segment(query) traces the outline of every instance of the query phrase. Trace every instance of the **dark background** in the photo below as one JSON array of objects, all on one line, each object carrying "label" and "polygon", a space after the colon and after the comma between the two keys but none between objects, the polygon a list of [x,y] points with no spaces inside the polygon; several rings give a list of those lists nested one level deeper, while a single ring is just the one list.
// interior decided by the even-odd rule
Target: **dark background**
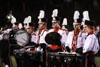
[{"label": "dark background", "polygon": [[14,16],[16,17],[17,21],[23,22],[24,18],[29,15],[32,16],[32,21],[36,23],[37,23],[38,19],[37,18],[39,14],[39,11],[42,10],[40,9],[45,10],[46,16],[45,14],[46,18],[50,19],[49,20],[49,25],[50,25],[52,10],[56,8],[60,11],[59,12],[58,14],[61,18],[62,20],[65,17],[67,17],[68,21],[68,24],[71,25],[73,21],[73,15],[75,10],[79,10],[81,14],[80,18],[81,17],[82,19],[82,13],[84,10],[88,10],[89,11],[90,19],[96,21],[96,24],[99,25],[100,25],[100,2],[99,2],[100,0],[0,0],[0,26],[2,26],[7,23],[6,19],[7,13],[8,15],[10,11],[12,11]]}]

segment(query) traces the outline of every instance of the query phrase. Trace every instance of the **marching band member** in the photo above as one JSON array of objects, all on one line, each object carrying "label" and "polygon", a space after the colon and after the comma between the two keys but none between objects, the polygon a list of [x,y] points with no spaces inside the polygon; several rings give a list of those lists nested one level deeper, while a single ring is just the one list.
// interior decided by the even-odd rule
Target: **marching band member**
[{"label": "marching band member", "polygon": [[[4,33],[2,42],[3,46],[4,47],[0,50],[5,52],[3,52],[3,59],[5,60],[3,60],[5,64],[5,67],[12,67],[12,64],[10,56],[11,54],[11,46],[9,45],[10,39],[9,37],[11,36],[9,36],[11,31],[12,31],[12,27],[11,27],[13,23],[13,26],[17,25],[15,24],[16,20],[16,19],[12,14],[8,16],[9,18],[8,19],[9,21],[5,27],[7,26],[7,30],[6,28],[3,32]],[[11,25],[11,23],[12,23],[12,24]]]},{"label": "marching band member", "polygon": [[39,18],[38,24],[37,37],[38,37],[37,40],[37,45],[38,43],[40,47],[41,45],[41,48],[39,48],[40,51],[42,47],[43,50],[43,52],[44,58],[43,56],[44,63],[40,64],[42,63],[39,64],[43,67],[46,67],[46,62],[44,61],[46,61],[45,57],[46,59],[45,55],[46,57],[46,52],[45,47],[47,44],[45,41],[45,37],[48,31],[47,28],[47,19],[45,17],[45,12],[42,10],[40,10],[40,15],[39,13],[38,20]]},{"label": "marching band member", "polygon": [[[29,36],[29,41],[27,45],[25,45],[25,47],[30,46],[30,47],[25,50],[29,51],[33,51],[34,50],[36,45],[37,45],[36,42],[36,38],[37,38],[34,30],[35,28],[35,24],[32,22],[30,22],[28,23],[27,24],[25,27],[25,30],[28,32]],[[27,55],[24,60],[24,67],[38,67],[39,65],[37,61],[31,60]],[[32,46],[34,47],[31,47]]]},{"label": "marching band member", "polygon": [[37,37],[38,35],[37,44],[41,45],[39,44],[45,43],[46,45],[45,38],[45,37],[48,31],[47,28],[47,19],[45,17],[45,12],[42,10],[40,10],[40,13],[38,17],[39,21],[38,20],[38,24]]},{"label": "marching band member", "polygon": [[12,64],[10,54],[10,48],[8,40],[9,38],[8,39],[9,33],[12,29],[11,30],[11,26],[12,26],[10,22],[8,22],[7,25],[4,26],[7,28],[2,31],[3,32],[2,36],[2,40],[0,42],[1,43],[0,48],[0,67],[4,67],[1,65],[3,65],[1,59],[2,59],[5,64],[5,67],[12,67]]},{"label": "marching band member", "polygon": [[[47,51],[48,53],[51,52],[55,52],[53,53],[58,52],[62,52],[63,50],[63,48],[61,44],[61,35],[57,32],[51,32],[47,34],[45,38],[45,41],[48,42],[46,43],[50,45],[47,47]],[[55,62],[53,63],[49,61],[51,59],[48,59],[48,67],[55,67],[55,66],[57,67],[61,67],[61,64],[56,64]]]},{"label": "marching band member", "polygon": [[[12,24],[12,26],[13,24],[12,29],[9,33],[9,43],[11,44],[17,44],[15,39],[14,36],[19,29],[19,22],[17,20],[16,22]],[[13,48],[12,47],[13,45],[11,47],[11,52]]]},{"label": "marching band member", "polygon": [[74,21],[73,25],[74,29],[73,31],[69,32],[68,37],[66,43],[65,47],[66,45],[66,49],[69,53],[71,51],[69,50],[76,51],[77,46],[78,48],[77,41],[81,30],[80,26],[81,28],[81,24],[82,20],[80,19],[79,18],[79,12],[77,11],[75,11],[74,16]]},{"label": "marching band member", "polygon": [[[67,37],[66,38],[66,33],[62,28],[61,30],[60,23],[60,18],[56,15],[58,15],[58,9],[54,9],[53,11],[52,18],[52,29],[49,30],[47,35],[46,36],[46,40],[49,45],[48,49],[47,47],[48,52],[59,52],[64,51],[65,41]],[[61,65],[59,64],[52,63],[51,65],[49,61],[48,66],[49,67],[55,67],[53,66],[61,67]]]},{"label": "marching band member", "polygon": [[35,29],[35,25],[32,21],[31,23],[28,23],[30,24],[26,26],[25,29],[27,31],[29,35],[29,43],[25,46],[29,45],[27,46],[32,45],[36,45],[36,34],[34,30]]},{"label": "marching band member", "polygon": [[56,9],[53,10],[52,19],[53,17],[52,22],[52,29],[49,30],[48,33],[53,32],[57,32],[61,35],[62,39],[61,37],[61,43],[63,47],[65,46],[66,34],[66,33],[62,28],[61,30],[60,23],[60,18],[56,15],[58,14],[58,10]]},{"label": "marching band member", "polygon": [[31,16],[29,16],[25,18],[23,24],[24,22],[24,29],[28,32],[29,36],[29,42],[26,46],[32,45],[36,45],[37,41],[36,43],[36,38],[37,38],[36,34],[34,30],[35,30],[35,23],[31,22]]},{"label": "marching band member", "polygon": [[64,38],[66,38],[65,42],[67,39],[68,33],[69,31],[68,30],[67,19],[68,18],[64,18],[63,21],[62,26],[62,30],[63,28],[66,33],[66,37]]},{"label": "marching band member", "polygon": [[[99,47],[98,40],[95,34],[94,33],[93,29],[94,27],[94,22],[92,21],[86,20],[85,23],[85,27],[86,31],[88,34],[88,36],[87,36],[83,46],[83,60],[82,58],[83,62],[82,63],[82,67],[92,67],[93,64],[94,66],[95,61],[94,63],[95,55],[98,51],[100,48]],[[95,67],[96,67],[96,66],[95,65]]]},{"label": "marching band member", "polygon": [[84,27],[85,23],[85,20],[90,20],[88,11],[84,11],[83,13],[83,17],[81,25],[81,29],[77,42],[77,47],[76,52],[82,54],[83,46],[85,40],[87,36],[87,33]]}]

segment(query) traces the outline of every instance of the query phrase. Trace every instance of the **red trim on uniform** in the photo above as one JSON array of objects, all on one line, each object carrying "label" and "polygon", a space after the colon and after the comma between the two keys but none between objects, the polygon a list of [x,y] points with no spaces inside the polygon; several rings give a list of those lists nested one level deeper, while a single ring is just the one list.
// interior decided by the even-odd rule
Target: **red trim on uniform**
[{"label": "red trim on uniform", "polygon": [[60,46],[52,45],[51,44],[50,49],[55,50],[60,49],[58,48],[63,48]]},{"label": "red trim on uniform", "polygon": [[38,36],[39,36],[38,40],[38,44],[39,44],[40,38],[40,36],[42,32],[45,28],[44,28],[42,29],[41,29]]},{"label": "red trim on uniform", "polygon": [[89,33],[90,35],[94,33],[94,31],[90,31]]},{"label": "red trim on uniform", "polygon": [[[94,51],[91,51],[91,52],[87,52],[86,56],[85,67],[87,67],[87,65],[89,61],[88,60],[87,57],[89,54],[95,55],[95,52]],[[96,67],[98,66],[96,65]],[[94,61],[95,62],[95,61]],[[95,64],[96,64],[96,63]]]},{"label": "red trim on uniform", "polygon": [[86,54],[85,66],[86,67],[87,67],[88,62],[87,64],[87,58],[88,54]]},{"label": "red trim on uniform", "polygon": [[80,31],[79,29],[78,31],[74,31],[74,35],[78,35]]},{"label": "red trim on uniform", "polygon": [[58,30],[60,30],[64,31],[65,30],[59,27],[55,28],[57,29],[54,28],[54,32],[58,32]]},{"label": "red trim on uniform", "polygon": [[[80,31],[79,29],[78,31],[74,31],[74,35],[72,41],[72,50],[75,51],[76,51],[77,45],[76,47],[77,43],[78,35]],[[76,41],[76,44],[73,43]],[[75,38],[76,38],[76,39],[75,40]]]},{"label": "red trim on uniform", "polygon": [[59,32],[57,31],[61,28],[60,27],[56,27],[58,28],[54,29],[54,32]]},{"label": "red trim on uniform", "polygon": [[95,26],[86,25],[90,28],[93,28]]}]

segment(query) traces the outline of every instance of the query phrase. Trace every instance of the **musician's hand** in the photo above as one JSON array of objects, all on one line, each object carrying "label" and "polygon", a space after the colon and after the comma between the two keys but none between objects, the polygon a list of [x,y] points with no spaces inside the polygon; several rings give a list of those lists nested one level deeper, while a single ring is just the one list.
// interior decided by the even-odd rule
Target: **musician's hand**
[{"label": "musician's hand", "polygon": [[69,47],[67,45],[66,49],[69,53],[71,51]]}]

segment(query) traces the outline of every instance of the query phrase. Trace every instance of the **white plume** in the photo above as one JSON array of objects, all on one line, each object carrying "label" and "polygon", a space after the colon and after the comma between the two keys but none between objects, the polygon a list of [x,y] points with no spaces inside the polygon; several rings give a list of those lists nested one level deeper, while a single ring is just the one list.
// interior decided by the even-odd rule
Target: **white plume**
[{"label": "white plume", "polygon": [[85,23],[85,20],[90,20],[88,11],[84,11],[83,14],[82,24],[84,27]]},{"label": "white plume", "polygon": [[22,29],[23,28],[22,23],[19,23],[19,29]]},{"label": "white plume", "polygon": [[67,18],[64,18],[63,21],[62,25],[67,25]]},{"label": "white plume", "polygon": [[13,25],[16,21],[16,18],[13,16],[11,16],[11,22]]},{"label": "white plume", "polygon": [[30,23],[32,18],[30,17],[32,16],[28,16],[27,21],[27,23]]},{"label": "white plume", "polygon": [[24,20],[23,24],[24,22],[24,24],[27,23],[27,16]]},{"label": "white plume", "polygon": [[45,16],[45,11],[44,10],[40,10],[40,12],[38,18],[39,19],[46,17]]},{"label": "white plume", "polygon": [[25,18],[23,23],[26,24],[27,22],[27,24],[31,22],[31,16],[29,16]]},{"label": "white plume", "polygon": [[56,17],[58,14],[58,9],[54,9],[52,13],[52,17]]},{"label": "white plume", "polygon": [[74,22],[77,22],[77,18],[78,19],[80,14],[79,11],[75,11],[74,14],[74,18],[73,16]]},{"label": "white plume", "polygon": [[86,20],[90,20],[88,11],[84,11],[83,14],[83,22]]}]

